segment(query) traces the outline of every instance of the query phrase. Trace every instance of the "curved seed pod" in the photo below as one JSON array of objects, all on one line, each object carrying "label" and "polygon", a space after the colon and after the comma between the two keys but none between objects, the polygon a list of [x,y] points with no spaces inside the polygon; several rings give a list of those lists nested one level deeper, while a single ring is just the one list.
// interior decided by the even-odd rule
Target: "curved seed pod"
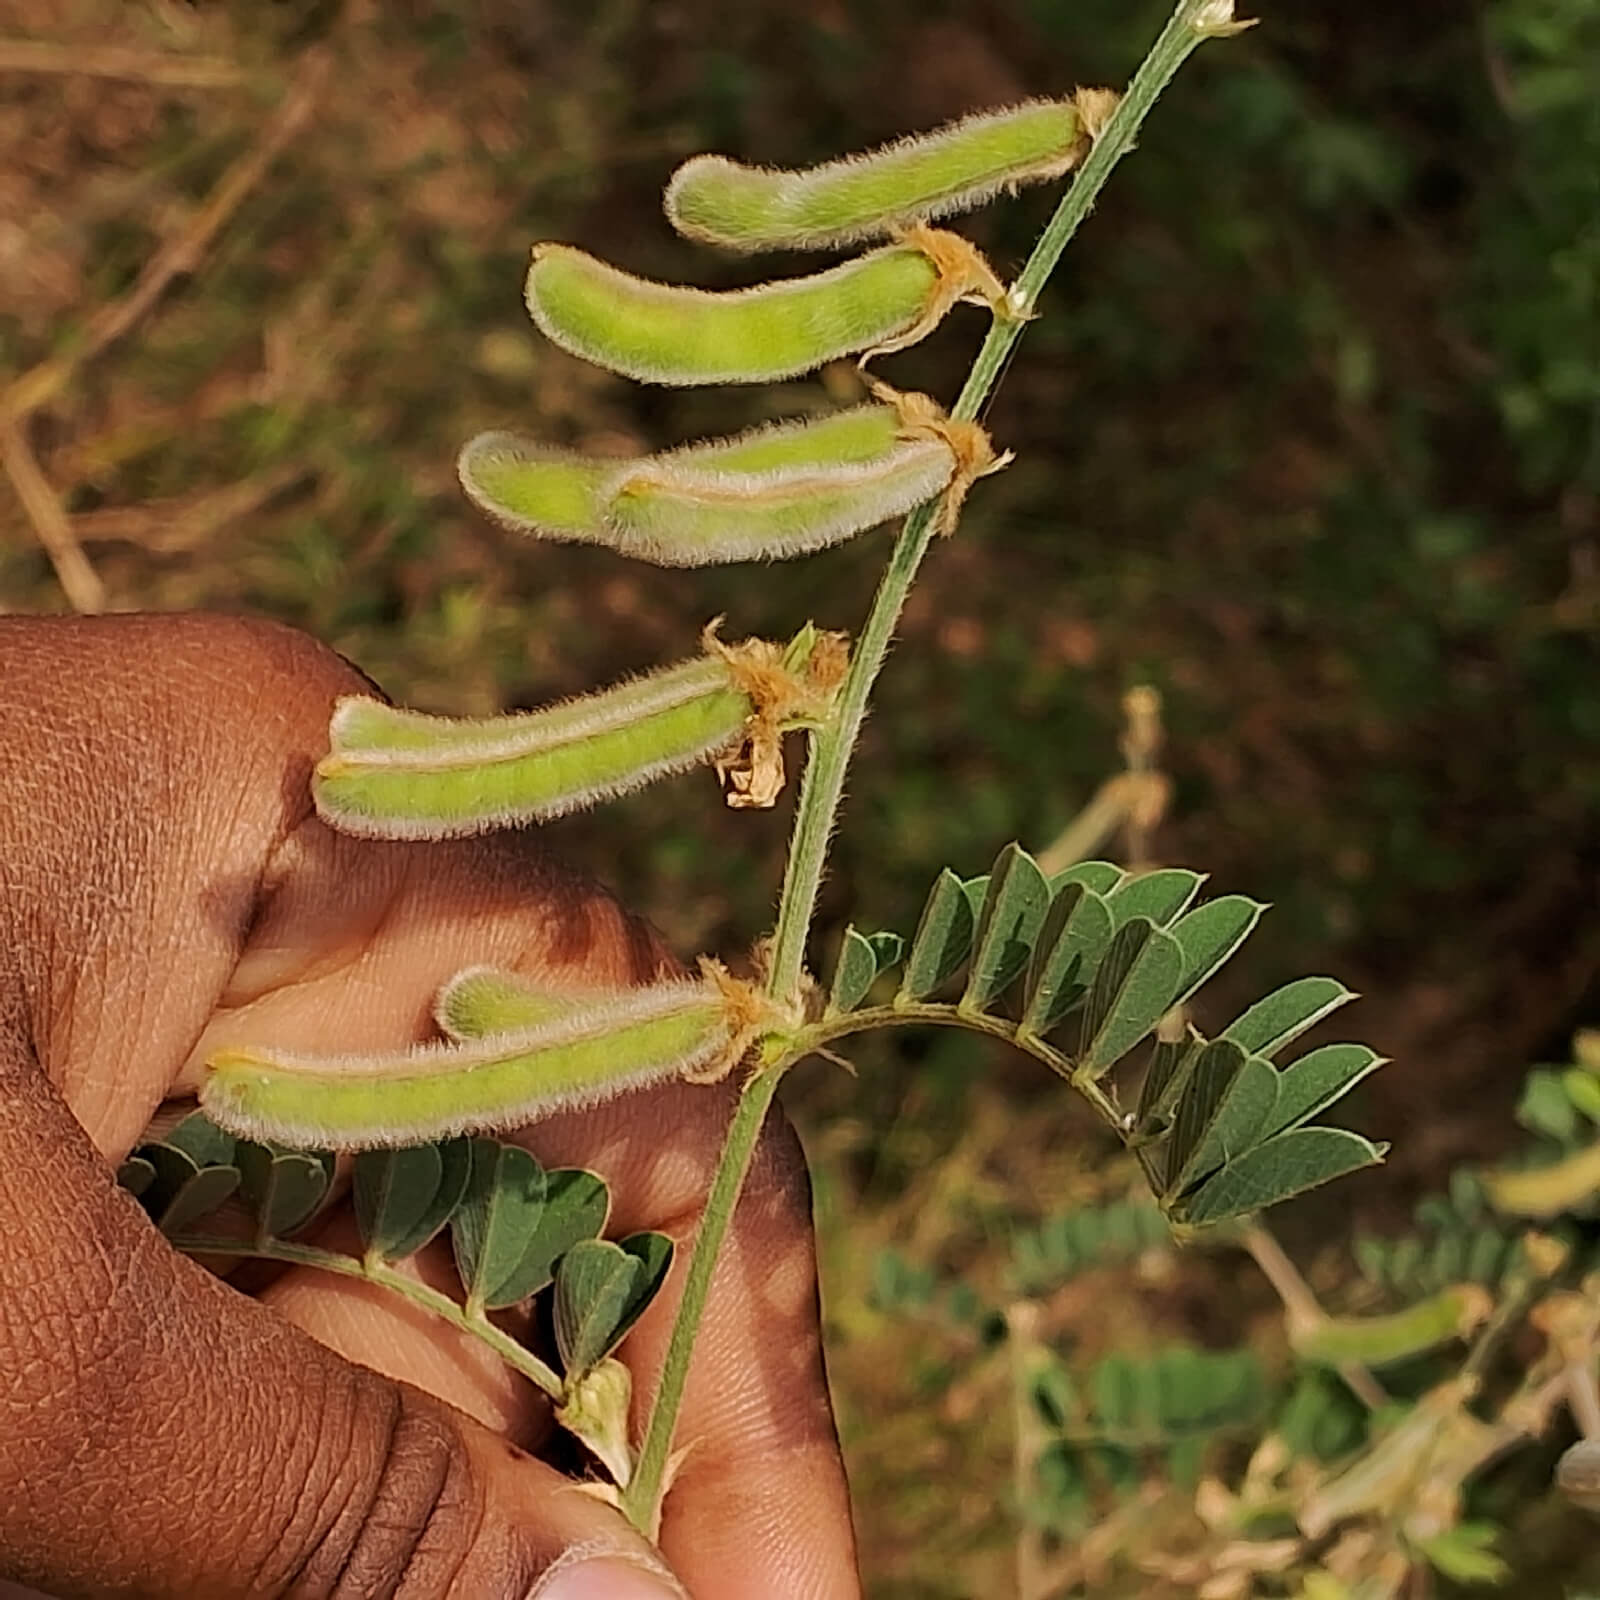
[{"label": "curved seed pod", "polygon": [[1478,1284],[1466,1283],[1452,1286],[1401,1311],[1372,1317],[1327,1317],[1290,1327],[1290,1343],[1300,1359],[1332,1366],[1351,1362],[1375,1367],[1408,1360],[1453,1339],[1466,1337],[1482,1324],[1494,1307],[1491,1294]]},{"label": "curved seed pod", "polygon": [[1548,1166],[1524,1169],[1503,1169],[1484,1173],[1483,1180],[1491,1204],[1495,1209],[1510,1215],[1548,1218],[1587,1204],[1600,1189],[1600,1142],[1581,1148]]},{"label": "curved seed pod", "polygon": [[696,156],[679,167],[668,184],[663,205],[672,227],[685,236],[738,251],[830,248],[884,235],[904,225],[969,210],[1004,190],[1061,176],[1077,164],[1089,146],[1088,135],[1073,101],[1033,100],[1010,108],[974,115],[926,134],[910,136],[869,152],[800,171],[754,168],[714,155]]},{"label": "curved seed pod", "polygon": [[341,831],[367,837],[401,839],[457,836],[564,814],[746,747],[759,733],[760,753],[781,787],[780,734],[823,714],[843,672],[840,640],[807,628],[786,651],[758,640],[723,647],[708,633],[708,656],[543,711],[485,719],[453,719],[397,710],[368,697],[345,697],[336,706],[330,729],[331,751],[316,768],[312,788],[320,816]]},{"label": "curved seed pod", "polygon": [[522,975],[478,965],[459,972],[442,987],[434,1002],[434,1017],[444,1033],[459,1042],[541,1027],[573,1014],[594,1000],[591,993],[550,988]]},{"label": "curved seed pod", "polygon": [[604,489],[605,519],[620,550],[661,565],[692,566],[767,558],[782,559],[827,547],[903,514],[947,488],[958,466],[951,448],[935,437],[897,440],[876,460],[805,470],[782,470],[768,473],[708,471],[695,462],[666,458],[643,462],[614,476]]},{"label": "curved seed pod", "polygon": [[819,274],[720,293],[642,280],[567,245],[536,245],[526,284],[526,302],[534,322],[554,343],[587,361],[641,381],[676,386],[766,382],[807,372],[843,355],[896,351],[926,336],[958,299],[977,299],[1008,315],[1005,289],[973,246],[956,235],[916,226],[898,242]]},{"label": "curved seed pod", "polygon": [[553,1112],[597,1104],[639,1087],[677,1077],[714,1078],[726,1074],[761,1032],[782,1022],[756,991],[708,964],[701,980],[669,982],[597,998],[581,1010],[545,1027],[494,1036],[465,1045],[431,1045],[381,1056],[313,1059],[253,1048],[225,1049],[214,1056],[200,1099],[214,1122],[246,1137],[339,1150],[412,1145],[464,1133],[507,1129]]},{"label": "curved seed pod", "polygon": [[733,437],[690,445],[653,457],[601,461],[554,449],[506,432],[486,432],[469,441],[458,458],[458,474],[464,490],[478,508],[507,527],[531,536],[582,542],[614,543],[603,519],[602,486],[628,468],[667,464],[687,470],[758,474],[870,462],[883,456],[894,445],[899,427],[898,413],[891,407],[871,403],[827,415],[761,427]]}]

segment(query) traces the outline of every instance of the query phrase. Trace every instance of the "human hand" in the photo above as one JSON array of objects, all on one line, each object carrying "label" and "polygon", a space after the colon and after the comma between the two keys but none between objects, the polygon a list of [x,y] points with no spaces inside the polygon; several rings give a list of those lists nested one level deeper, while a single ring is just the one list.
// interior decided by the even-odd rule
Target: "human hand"
[{"label": "human hand", "polygon": [[[549,1424],[544,1398],[469,1340],[372,1286],[294,1268],[251,1301],[169,1248],[111,1176],[164,1100],[195,1092],[206,1057],[225,1044],[370,1053],[426,1036],[432,992],[455,971],[477,961],[599,986],[648,978],[665,960],[653,937],[598,891],[552,865],[530,833],[418,846],[335,836],[311,814],[307,785],[335,696],[367,687],[349,667],[310,640],[274,625],[204,617],[0,620],[0,1574],[60,1595],[470,1597],[474,1600],[647,1600],[674,1592],[658,1558],[615,1512],[531,1455]],[[823,1384],[804,1167],[791,1133],[770,1125],[724,1252],[698,1344],[678,1444],[687,1451],[665,1510],[660,1549],[696,1600],[841,1599],[857,1594],[845,1485]],[[522,1138],[546,1164],[593,1166],[612,1186],[617,1228],[692,1235],[736,1087],[671,1086],[536,1124]],[[671,1283],[624,1346],[639,1396],[652,1392],[676,1300]],[[433,1282],[450,1278],[449,1253],[436,1244],[415,1265]]]}]

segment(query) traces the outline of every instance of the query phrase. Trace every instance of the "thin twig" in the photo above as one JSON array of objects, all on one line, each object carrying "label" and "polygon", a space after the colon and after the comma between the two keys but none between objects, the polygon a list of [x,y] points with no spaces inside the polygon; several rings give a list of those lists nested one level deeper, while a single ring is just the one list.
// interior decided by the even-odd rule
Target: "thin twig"
[{"label": "thin twig", "polygon": [[214,239],[291,140],[309,124],[313,105],[330,68],[331,56],[314,51],[306,56],[293,84],[252,145],[223,175],[207,200],[182,233],[162,246],[147,264],[133,288],[122,299],[106,304],[90,318],[80,342],[73,349],[39,364],[12,382],[0,395],[0,422],[20,419],[58,395],[81,366],[126,334],[157,302],[174,278],[194,272]]},{"label": "thin twig", "polygon": [[0,463],[51,562],[69,603],[80,614],[97,614],[106,608],[105,588],[79,544],[61,502],[41,470],[26,437],[24,423],[0,415]]},{"label": "thin twig", "polygon": [[41,74],[79,75],[131,81],[172,88],[226,89],[248,81],[246,70],[225,58],[170,54],[111,46],[97,47],[40,40],[0,38],[0,72],[21,72]]},{"label": "thin twig", "polygon": [[1042,1356],[1038,1338],[1039,1308],[1028,1300],[1011,1304],[1005,1312],[1011,1361],[1013,1474],[1013,1493],[1016,1501],[1018,1522],[1014,1552],[1018,1600],[1046,1600],[1050,1592],[1042,1533],[1028,1515],[1039,1459],[1047,1442],[1033,1398],[1033,1374]]},{"label": "thin twig", "polygon": [[[1291,1328],[1312,1329],[1327,1320],[1327,1316],[1309,1285],[1273,1235],[1259,1222],[1244,1229],[1240,1236],[1240,1244],[1251,1256],[1283,1304]],[[1339,1375],[1368,1409],[1377,1409],[1388,1403],[1389,1397],[1365,1366],[1347,1362],[1338,1366]]]},{"label": "thin twig", "polygon": [[72,517],[71,527],[80,540],[121,540],[136,544],[153,554],[168,555],[189,551],[203,544],[226,525],[240,522],[280,495],[308,481],[312,475],[304,463],[294,462],[202,493],[128,506],[104,507]]}]

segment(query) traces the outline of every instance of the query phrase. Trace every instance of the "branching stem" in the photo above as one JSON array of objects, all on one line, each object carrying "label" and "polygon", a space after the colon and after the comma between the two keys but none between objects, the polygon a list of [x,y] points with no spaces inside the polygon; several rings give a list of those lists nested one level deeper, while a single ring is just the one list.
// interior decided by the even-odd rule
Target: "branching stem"
[{"label": "branching stem", "polygon": [[[833,720],[812,734],[769,960],[767,988],[782,1003],[800,999],[806,947],[847,770],[871,693],[914,578],[935,534],[939,501],[918,507],[905,521],[854,651]],[[1162,91],[1191,51],[1217,32],[1218,13],[1232,11],[1218,0],[1181,0],[1106,124],[1009,293],[1009,316],[994,321],[952,410],[955,420],[978,419],[1053,269]],[[750,1082],[729,1130],[692,1254],[684,1295],[675,1321],[635,1474],[624,1497],[624,1508],[636,1526],[649,1531],[657,1526],[671,1444],[706,1293],[767,1110],[788,1060],[768,1066]],[[1104,1116],[1116,1110],[1096,1084],[1080,1076],[1072,1080]],[[982,1020],[961,1016],[962,1025],[982,1026]]]},{"label": "branching stem", "polygon": [[558,1402],[563,1398],[563,1382],[554,1369],[487,1319],[380,1259],[357,1257],[278,1239],[256,1241],[180,1234],[169,1238],[170,1245],[186,1254],[243,1257],[302,1265],[378,1284],[400,1295],[492,1348],[501,1359]]}]

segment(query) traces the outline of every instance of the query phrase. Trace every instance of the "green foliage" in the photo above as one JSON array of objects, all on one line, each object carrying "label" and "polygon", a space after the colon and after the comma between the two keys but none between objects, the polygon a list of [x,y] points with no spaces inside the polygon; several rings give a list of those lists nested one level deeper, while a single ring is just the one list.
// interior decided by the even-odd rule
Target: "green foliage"
[{"label": "green foliage", "polygon": [[[1110,863],[1084,863],[1049,882],[1029,853],[1012,843],[1001,852],[989,874],[965,882],[946,869],[933,884],[905,958],[905,976],[888,1012],[863,1015],[862,1026],[906,1018],[942,1020],[948,1011],[933,997],[965,967],[967,980],[949,1020],[980,1020],[1043,1058],[1074,1085],[1098,1083],[1145,1041],[1239,950],[1266,908],[1242,895],[1225,896],[1189,910],[1203,879],[1181,868],[1128,877]],[[1166,1213],[1180,1225],[1207,1226],[1252,1213],[1381,1159],[1382,1147],[1345,1130],[1307,1126],[1383,1062],[1373,1050],[1354,1044],[1324,1046],[1280,1069],[1268,1058],[1351,995],[1332,979],[1306,979],[1286,986],[1251,1008],[1214,1042],[1184,1023],[1178,1037],[1154,1039],[1135,1113],[1110,1112],[1116,1130],[1134,1143]],[[892,966],[901,946],[892,935],[863,936],[850,930],[836,966],[827,1017],[836,1020],[865,1003],[877,978]],[[1016,988],[1017,1022],[996,1008]],[[1057,1048],[1046,1037],[1057,1029],[1068,1042]],[[830,1037],[848,1025],[831,1021]]]},{"label": "green foliage", "polygon": [[[311,1224],[328,1198],[335,1160],[330,1153],[283,1149],[236,1138],[194,1112],[157,1140],[140,1145],[118,1177],[169,1237],[190,1253],[288,1261],[369,1279],[410,1298],[468,1330],[499,1341],[496,1348],[559,1401],[569,1401],[647,1309],[669,1274],[675,1247],[665,1235],[640,1232],[614,1244],[603,1239],[610,1212],[610,1193],[601,1177],[580,1169],[547,1170],[522,1147],[481,1138],[361,1153],[354,1164],[354,1196],[363,1254],[356,1258],[291,1241]],[[486,1313],[532,1302],[541,1295],[551,1298],[561,1375],[530,1351],[518,1362],[516,1345],[487,1322]],[[464,1297],[460,1305],[392,1270],[449,1228]],[[247,1205],[249,1228],[223,1208],[237,1193]],[[195,1228],[211,1217],[218,1231],[203,1236]]]}]

